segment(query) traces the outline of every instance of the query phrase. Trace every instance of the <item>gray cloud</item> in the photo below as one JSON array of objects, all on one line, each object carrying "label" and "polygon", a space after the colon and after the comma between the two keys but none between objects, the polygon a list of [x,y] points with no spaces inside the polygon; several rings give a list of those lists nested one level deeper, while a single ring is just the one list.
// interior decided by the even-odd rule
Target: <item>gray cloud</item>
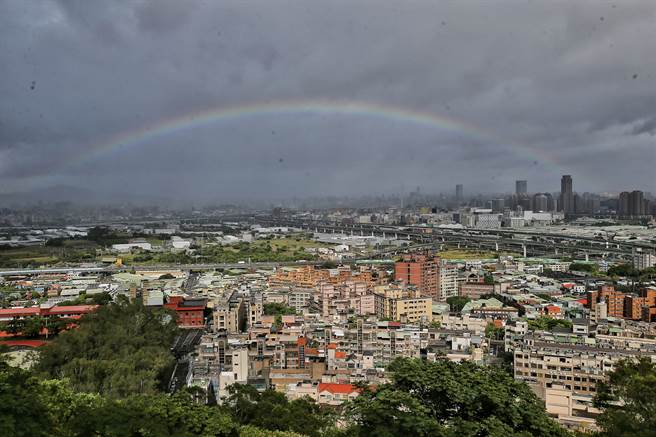
[{"label": "gray cloud", "polygon": [[656,135],[656,117],[651,117],[653,118],[646,119],[638,122],[636,126],[632,129],[631,133],[634,135],[648,134],[652,136]]},{"label": "gray cloud", "polygon": [[[154,2],[150,1],[87,2],[70,0],[35,2],[0,0],[0,188],[6,192],[68,184],[106,191],[132,184],[145,194],[169,194],[207,200],[245,196],[264,198],[268,196],[383,193],[420,185],[427,191],[449,191],[457,181],[466,184],[469,192],[511,190],[514,178],[527,178],[532,190],[556,190],[561,173],[573,173],[576,190],[656,189],[653,174],[656,158],[653,134],[656,128],[656,66],[652,41],[656,40],[656,5],[647,0],[609,3],[534,2],[482,2],[452,3],[373,1],[308,3],[299,1]],[[478,127],[479,133],[449,131],[371,116],[290,113],[244,117],[163,136],[127,148],[86,158],[91,149],[115,136],[169,118],[210,108],[301,99],[356,100],[442,115]]]}]

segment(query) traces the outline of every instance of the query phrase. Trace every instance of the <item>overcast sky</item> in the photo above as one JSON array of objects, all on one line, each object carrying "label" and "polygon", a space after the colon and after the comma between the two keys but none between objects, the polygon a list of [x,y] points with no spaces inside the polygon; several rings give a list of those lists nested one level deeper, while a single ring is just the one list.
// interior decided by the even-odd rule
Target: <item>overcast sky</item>
[{"label": "overcast sky", "polygon": [[[398,193],[421,186],[423,192],[451,192],[456,183],[463,183],[467,192],[512,192],[515,179],[527,179],[529,191],[558,191],[560,174],[573,174],[575,191],[620,191],[630,189],[656,190],[656,1],[578,1],[322,1],[180,1],[0,0],[0,192],[7,193],[71,186],[105,193],[126,191],[146,195],[211,200],[338,194]],[[193,112],[266,102],[317,99],[391,106],[448,118],[476,128],[453,130],[365,114],[296,112],[253,114],[155,137],[126,147],[91,155],[90,151],[115,136]]]}]

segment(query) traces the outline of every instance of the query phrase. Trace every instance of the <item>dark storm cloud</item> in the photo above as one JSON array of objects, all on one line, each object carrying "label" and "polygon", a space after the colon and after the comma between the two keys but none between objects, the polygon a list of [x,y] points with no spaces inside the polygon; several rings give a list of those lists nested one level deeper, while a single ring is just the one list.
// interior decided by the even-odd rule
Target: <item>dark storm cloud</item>
[{"label": "dark storm cloud", "polygon": [[648,134],[652,136],[656,134],[656,116],[648,119],[638,122],[631,132],[634,135]]},{"label": "dark storm cloud", "polygon": [[[652,41],[656,41],[656,5],[651,1],[593,2],[458,2],[334,1],[328,2],[276,1],[42,1],[0,0],[0,186],[3,191],[17,191],[65,184],[111,190],[129,183],[145,195],[167,193],[201,199],[388,192],[420,185],[427,191],[450,191],[456,181],[466,184],[469,192],[511,190],[514,178],[528,179],[532,190],[556,190],[560,173],[572,173],[576,190],[656,189],[652,171],[656,165],[656,65]],[[357,100],[447,116],[478,128],[457,132],[368,116],[286,114],[246,117],[162,136],[140,144],[85,159],[91,149],[115,136],[169,118],[210,108],[300,99]]]}]

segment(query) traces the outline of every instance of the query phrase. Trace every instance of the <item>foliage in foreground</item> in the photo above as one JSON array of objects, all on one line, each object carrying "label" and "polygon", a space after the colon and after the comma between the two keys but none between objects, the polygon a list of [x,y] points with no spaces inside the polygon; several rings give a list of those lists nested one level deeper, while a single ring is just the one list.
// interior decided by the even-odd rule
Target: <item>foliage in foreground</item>
[{"label": "foliage in foreground", "polygon": [[620,361],[608,376],[609,380],[598,384],[595,405],[604,409],[604,413],[596,421],[603,431],[602,435],[615,436],[656,436],[656,363],[651,362],[649,358],[643,358],[633,361]]},{"label": "foliage in foreground", "polygon": [[184,392],[175,396],[157,395],[137,395],[118,400],[96,394],[75,392],[65,381],[55,380],[42,381],[23,370],[0,363],[0,436],[60,436],[64,437],[101,436],[234,436],[239,434],[239,426],[234,422],[229,414],[217,408],[194,404]]},{"label": "foliage in foreground", "polygon": [[433,436],[483,436],[488,435],[565,436],[569,433],[548,417],[538,399],[526,384],[514,380],[505,371],[491,367],[483,367],[470,363],[459,364],[447,361],[430,362],[418,360],[403,359],[394,361],[388,369],[392,372],[392,383],[379,386],[376,391],[366,390],[348,406],[348,415],[352,423],[349,432],[353,435],[395,436],[400,435]]},{"label": "foliage in foreground", "polygon": [[269,430],[282,431],[287,430],[310,436],[319,436],[334,423],[333,417],[316,403],[305,399],[288,400],[284,394],[273,390],[267,390],[261,393],[252,386],[246,385],[234,385],[230,387],[230,395],[226,402],[226,406],[230,411],[234,420],[243,425],[250,425]]},{"label": "foliage in foreground", "polygon": [[[41,380],[24,370],[0,362],[0,436],[39,436],[72,437],[100,436],[111,437],[134,436],[243,436],[252,437],[267,436],[290,437],[305,435],[318,435],[318,426],[326,426],[326,418],[314,403],[306,400],[288,402],[282,394],[273,392],[262,396],[276,399],[256,399],[248,414],[231,406],[221,407],[195,404],[189,392],[181,391],[172,396],[162,394],[134,395],[121,399],[115,399],[92,393],[82,393],[74,391],[65,380]],[[287,432],[292,429],[299,433]]]},{"label": "foliage in foreground", "polygon": [[127,397],[134,394],[155,394],[174,361],[170,348],[177,331],[174,317],[164,310],[145,307],[138,302],[130,303],[125,298],[116,303],[100,307],[97,311],[82,318],[77,329],[61,333],[54,341],[42,348],[36,370],[46,378],[68,379],[73,389],[79,391],[96,393],[115,398]]}]

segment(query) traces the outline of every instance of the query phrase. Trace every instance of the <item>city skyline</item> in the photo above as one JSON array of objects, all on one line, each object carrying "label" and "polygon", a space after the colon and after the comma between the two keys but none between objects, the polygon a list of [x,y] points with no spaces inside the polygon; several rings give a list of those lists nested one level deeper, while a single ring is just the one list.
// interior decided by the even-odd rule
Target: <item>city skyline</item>
[{"label": "city skyline", "polygon": [[[423,186],[428,192],[450,191],[454,179],[467,175],[468,193],[506,191],[517,179],[529,181],[532,192],[550,191],[561,174],[575,174],[579,191],[655,191],[653,138],[656,67],[650,53],[656,5],[646,2],[577,6],[559,2],[516,8],[506,4],[446,5],[381,3],[381,7],[341,3],[305,8],[288,2],[280,10],[269,2],[204,4],[192,10],[179,3],[90,5],[52,0],[41,4],[0,2],[0,64],[4,65],[0,109],[0,192],[20,195],[63,187],[84,188],[105,197],[160,196],[198,201],[403,192],[399,187]],[[283,24],[293,22],[308,23],[300,28]]]},{"label": "city skyline", "polygon": [[194,1],[170,0],[0,0],[0,397],[0,434],[16,436],[136,435],[330,437],[469,435],[529,435],[537,437],[611,437],[656,434],[656,389],[656,347],[656,0],[609,2],[559,0],[543,1],[248,0]]}]

